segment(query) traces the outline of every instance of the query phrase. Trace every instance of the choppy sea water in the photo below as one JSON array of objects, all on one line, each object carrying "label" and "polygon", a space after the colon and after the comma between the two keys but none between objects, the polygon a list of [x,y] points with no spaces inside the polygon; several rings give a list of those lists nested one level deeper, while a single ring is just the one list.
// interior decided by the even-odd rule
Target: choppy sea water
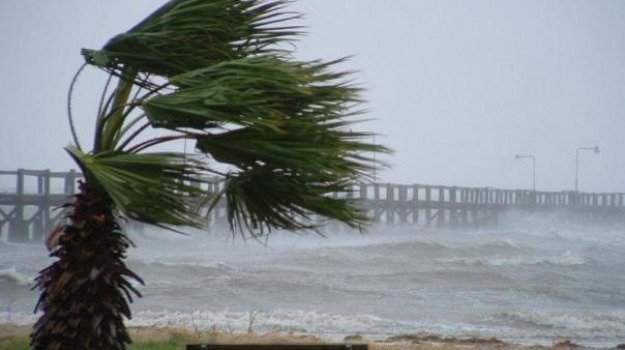
[{"label": "choppy sea water", "polygon": [[[381,339],[391,334],[426,332],[459,337],[496,337],[513,342],[551,344],[564,338],[587,346],[610,346],[625,342],[625,228],[614,226],[567,225],[540,220],[522,219],[492,229],[438,230],[419,228],[375,228],[367,234],[329,232],[327,238],[312,235],[274,234],[265,242],[234,240],[228,234],[197,232],[188,237],[162,232],[135,233],[130,235],[139,247],[130,250],[128,262],[147,282],[140,289],[145,296],[132,304],[133,316],[130,325],[180,326],[197,329],[247,330],[250,325],[257,332],[286,331],[321,334],[331,338],[358,333]],[[28,284],[36,272],[50,263],[42,244],[16,244],[0,241],[0,322],[33,323],[37,317],[32,313],[38,294],[30,291]]]}]

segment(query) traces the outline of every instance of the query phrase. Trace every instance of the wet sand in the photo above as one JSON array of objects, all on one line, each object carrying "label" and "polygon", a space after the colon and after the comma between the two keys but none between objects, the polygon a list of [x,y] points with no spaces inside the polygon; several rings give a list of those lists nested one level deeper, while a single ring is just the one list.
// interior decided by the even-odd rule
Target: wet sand
[{"label": "wet sand", "polygon": [[[552,346],[542,346],[536,345],[532,346],[507,343],[496,339],[485,339],[471,338],[467,339],[445,338],[435,335],[422,334],[394,335],[384,340],[371,340],[358,335],[345,336],[344,342],[351,343],[367,343],[370,350],[541,350],[545,349],[572,350],[591,349],[566,341],[557,343]],[[149,327],[130,327],[129,331],[134,342],[165,342],[177,336],[186,344],[197,343],[253,343],[262,344],[275,343],[320,344],[328,341],[322,337],[311,335],[300,335],[287,332],[273,332],[258,334],[253,332],[245,333],[226,332],[217,330],[197,331],[184,329]],[[32,327],[5,323],[0,325],[0,346],[11,341],[27,339]],[[625,344],[616,345],[611,349],[625,349]]]}]

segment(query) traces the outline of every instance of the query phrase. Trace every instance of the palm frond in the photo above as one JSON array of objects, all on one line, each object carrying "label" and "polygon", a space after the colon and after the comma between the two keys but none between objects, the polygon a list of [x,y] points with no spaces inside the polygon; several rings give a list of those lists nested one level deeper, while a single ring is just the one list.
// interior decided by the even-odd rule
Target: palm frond
[{"label": "palm frond", "polygon": [[358,96],[360,89],[346,81],[349,73],[328,73],[328,68],[342,60],[327,63],[317,62],[294,62],[274,56],[259,56],[239,59],[192,71],[170,78],[171,84],[180,87],[176,92],[152,98],[144,102],[143,107],[154,126],[174,129],[183,127],[188,128],[204,129],[207,124],[263,125],[276,128],[287,119],[317,118],[320,123],[325,118],[344,117],[348,115],[348,108],[360,101]]},{"label": "palm frond", "polygon": [[[356,122],[349,119],[351,106],[358,102],[358,88],[344,81],[349,73],[327,73],[328,69],[338,62],[293,62],[270,56],[239,59],[170,78],[173,84],[181,87],[172,94],[155,97],[145,102],[143,107],[153,126],[176,130],[196,128],[197,148],[220,162],[232,164],[244,169],[262,162],[281,168],[307,172],[327,169],[353,175],[360,175],[371,168],[367,165],[368,160],[358,155],[364,152],[386,152],[387,148],[362,142],[372,134],[347,131]],[[210,130],[220,126],[226,127],[234,125],[231,129],[216,131]]]},{"label": "palm frond", "polygon": [[178,153],[148,153],[142,154],[106,153],[95,155],[85,154],[74,148],[68,147],[68,151],[81,166],[88,181],[93,185],[100,186],[110,197],[120,211],[131,219],[155,225],[187,226],[202,227],[202,221],[197,214],[196,205],[199,199],[207,194],[199,187],[203,180],[199,170],[200,164],[195,160]]},{"label": "palm frond", "polygon": [[275,229],[300,230],[310,229],[315,230],[329,219],[334,219],[360,230],[368,220],[355,201],[345,198],[332,198],[330,194],[350,191],[351,181],[342,180],[320,174],[298,174],[267,167],[258,167],[245,171],[233,172],[226,179],[225,187],[221,193],[212,197],[212,203],[216,203],[220,196],[225,196],[227,204],[228,219],[232,228],[245,232],[263,233]]},{"label": "palm frond", "polygon": [[331,198],[331,192],[346,192],[351,184],[359,178],[368,176],[376,165],[370,155],[374,152],[387,153],[388,148],[366,142],[372,134],[349,130],[356,121],[349,117],[359,113],[353,108],[359,101],[360,89],[347,81],[349,72],[330,73],[329,69],[342,60],[331,62],[296,62],[270,55],[243,58],[192,71],[170,78],[171,84],[178,87],[177,91],[145,101],[142,107],[153,126],[186,132],[197,140],[196,148],[219,162],[236,166],[228,177],[222,195],[226,197],[231,225],[243,229],[301,229],[314,227],[310,218],[313,213],[344,222],[354,227],[360,227],[364,218],[355,205],[344,199]]},{"label": "palm frond", "polygon": [[383,146],[366,143],[355,138],[368,134],[329,129],[317,124],[292,122],[283,126],[280,132],[249,127],[227,132],[212,136],[198,137],[196,148],[210,155],[217,161],[234,165],[241,169],[247,169],[260,165],[269,164],[273,167],[303,173],[327,172],[355,179],[366,174],[373,169],[372,159],[367,158],[366,153],[377,152],[387,152]]},{"label": "palm frond", "polygon": [[[314,228],[313,214],[335,219],[359,228],[365,218],[355,205],[346,199],[332,198],[331,192],[346,193],[353,182],[367,176],[378,166],[371,154],[390,152],[385,147],[367,142],[373,134],[351,130],[358,120],[361,89],[350,81],[351,72],[338,71],[334,68],[345,60],[300,62],[293,59],[281,44],[295,39],[302,29],[286,22],[300,16],[284,10],[290,0],[172,0],[128,31],[113,38],[100,50],[83,50],[87,62],[109,71],[121,79],[102,115],[95,156],[87,156],[86,173],[105,188],[118,206],[130,216],[148,222],[182,226],[197,219],[187,197],[207,195],[194,189],[176,187],[206,170],[201,164],[180,164],[180,156],[143,154],[149,147],[180,138],[195,139],[195,148],[218,162],[231,165],[223,192],[209,196],[211,204],[226,196],[231,224],[240,228],[263,230],[277,228],[295,229]],[[175,135],[136,142],[147,125],[137,128],[122,140],[132,127],[132,121],[125,120],[135,107],[142,108],[150,126],[172,130]],[[147,88],[149,97],[129,100],[130,85]],[[143,202],[137,189],[151,187],[156,179],[165,184],[150,191]],[[165,77],[167,89],[156,92],[152,76]],[[165,197],[166,202],[157,207],[153,200]],[[186,199],[174,200],[177,193],[182,193]]]},{"label": "palm frond", "polygon": [[301,27],[284,23],[301,15],[283,10],[288,0],[263,1],[259,0],[172,0],[153,13],[130,30],[113,38],[100,50],[82,50],[87,63],[116,71],[121,65],[133,66],[141,71],[164,76],[170,76],[196,69],[213,65],[220,62],[245,56],[280,51],[276,44],[285,41],[291,41],[300,34]]}]

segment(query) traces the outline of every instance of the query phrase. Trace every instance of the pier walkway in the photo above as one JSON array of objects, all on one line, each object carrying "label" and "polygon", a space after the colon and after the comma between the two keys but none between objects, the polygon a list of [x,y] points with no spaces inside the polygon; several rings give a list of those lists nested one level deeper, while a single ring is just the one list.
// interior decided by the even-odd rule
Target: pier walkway
[{"label": "pier walkway", "polygon": [[[528,212],[545,211],[557,211],[566,216],[580,219],[625,222],[625,193],[586,193],[571,191],[552,192],[546,191],[518,190],[413,184],[409,185],[373,183],[358,183],[353,186],[353,191],[343,195],[358,200],[360,204],[376,222],[389,225],[458,226],[494,224],[502,212],[517,210]],[[54,172],[47,170],[28,170],[20,169],[16,171],[0,171],[0,184],[13,184],[12,188],[0,188],[0,236],[7,234],[10,241],[21,242],[41,239],[41,235],[50,230],[60,213],[58,207],[68,201],[69,197],[75,193],[80,174],[76,171]],[[221,204],[207,218],[207,225],[222,225],[226,221],[225,205]],[[217,190],[221,183],[216,179],[211,190]]]}]

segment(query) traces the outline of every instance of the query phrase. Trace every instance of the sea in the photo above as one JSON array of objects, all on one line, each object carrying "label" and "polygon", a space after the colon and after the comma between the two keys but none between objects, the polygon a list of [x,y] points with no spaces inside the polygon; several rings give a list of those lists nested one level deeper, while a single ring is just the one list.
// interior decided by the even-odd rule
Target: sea
[{"label": "sea", "polygon": [[[512,217],[491,228],[441,229],[414,227],[373,227],[365,234],[343,230],[329,230],[323,235],[280,232],[254,239],[243,239],[226,231],[191,231],[187,236],[152,228],[128,233],[137,246],[129,250],[127,263],[146,280],[146,285],[138,288],[144,295],[132,304],[133,318],[126,323],[131,326],[165,326],[204,330],[306,333],[341,341],[347,335],[359,334],[372,339],[381,339],[400,334],[430,334],[460,338],[497,338],[514,343],[550,345],[565,340],[592,347],[609,347],[625,342],[625,230],[624,226],[573,224],[545,217]],[[32,313],[39,293],[31,290],[33,276],[51,262],[41,241],[28,244],[9,243],[4,236],[0,241],[0,323],[32,324],[38,316]]]}]

